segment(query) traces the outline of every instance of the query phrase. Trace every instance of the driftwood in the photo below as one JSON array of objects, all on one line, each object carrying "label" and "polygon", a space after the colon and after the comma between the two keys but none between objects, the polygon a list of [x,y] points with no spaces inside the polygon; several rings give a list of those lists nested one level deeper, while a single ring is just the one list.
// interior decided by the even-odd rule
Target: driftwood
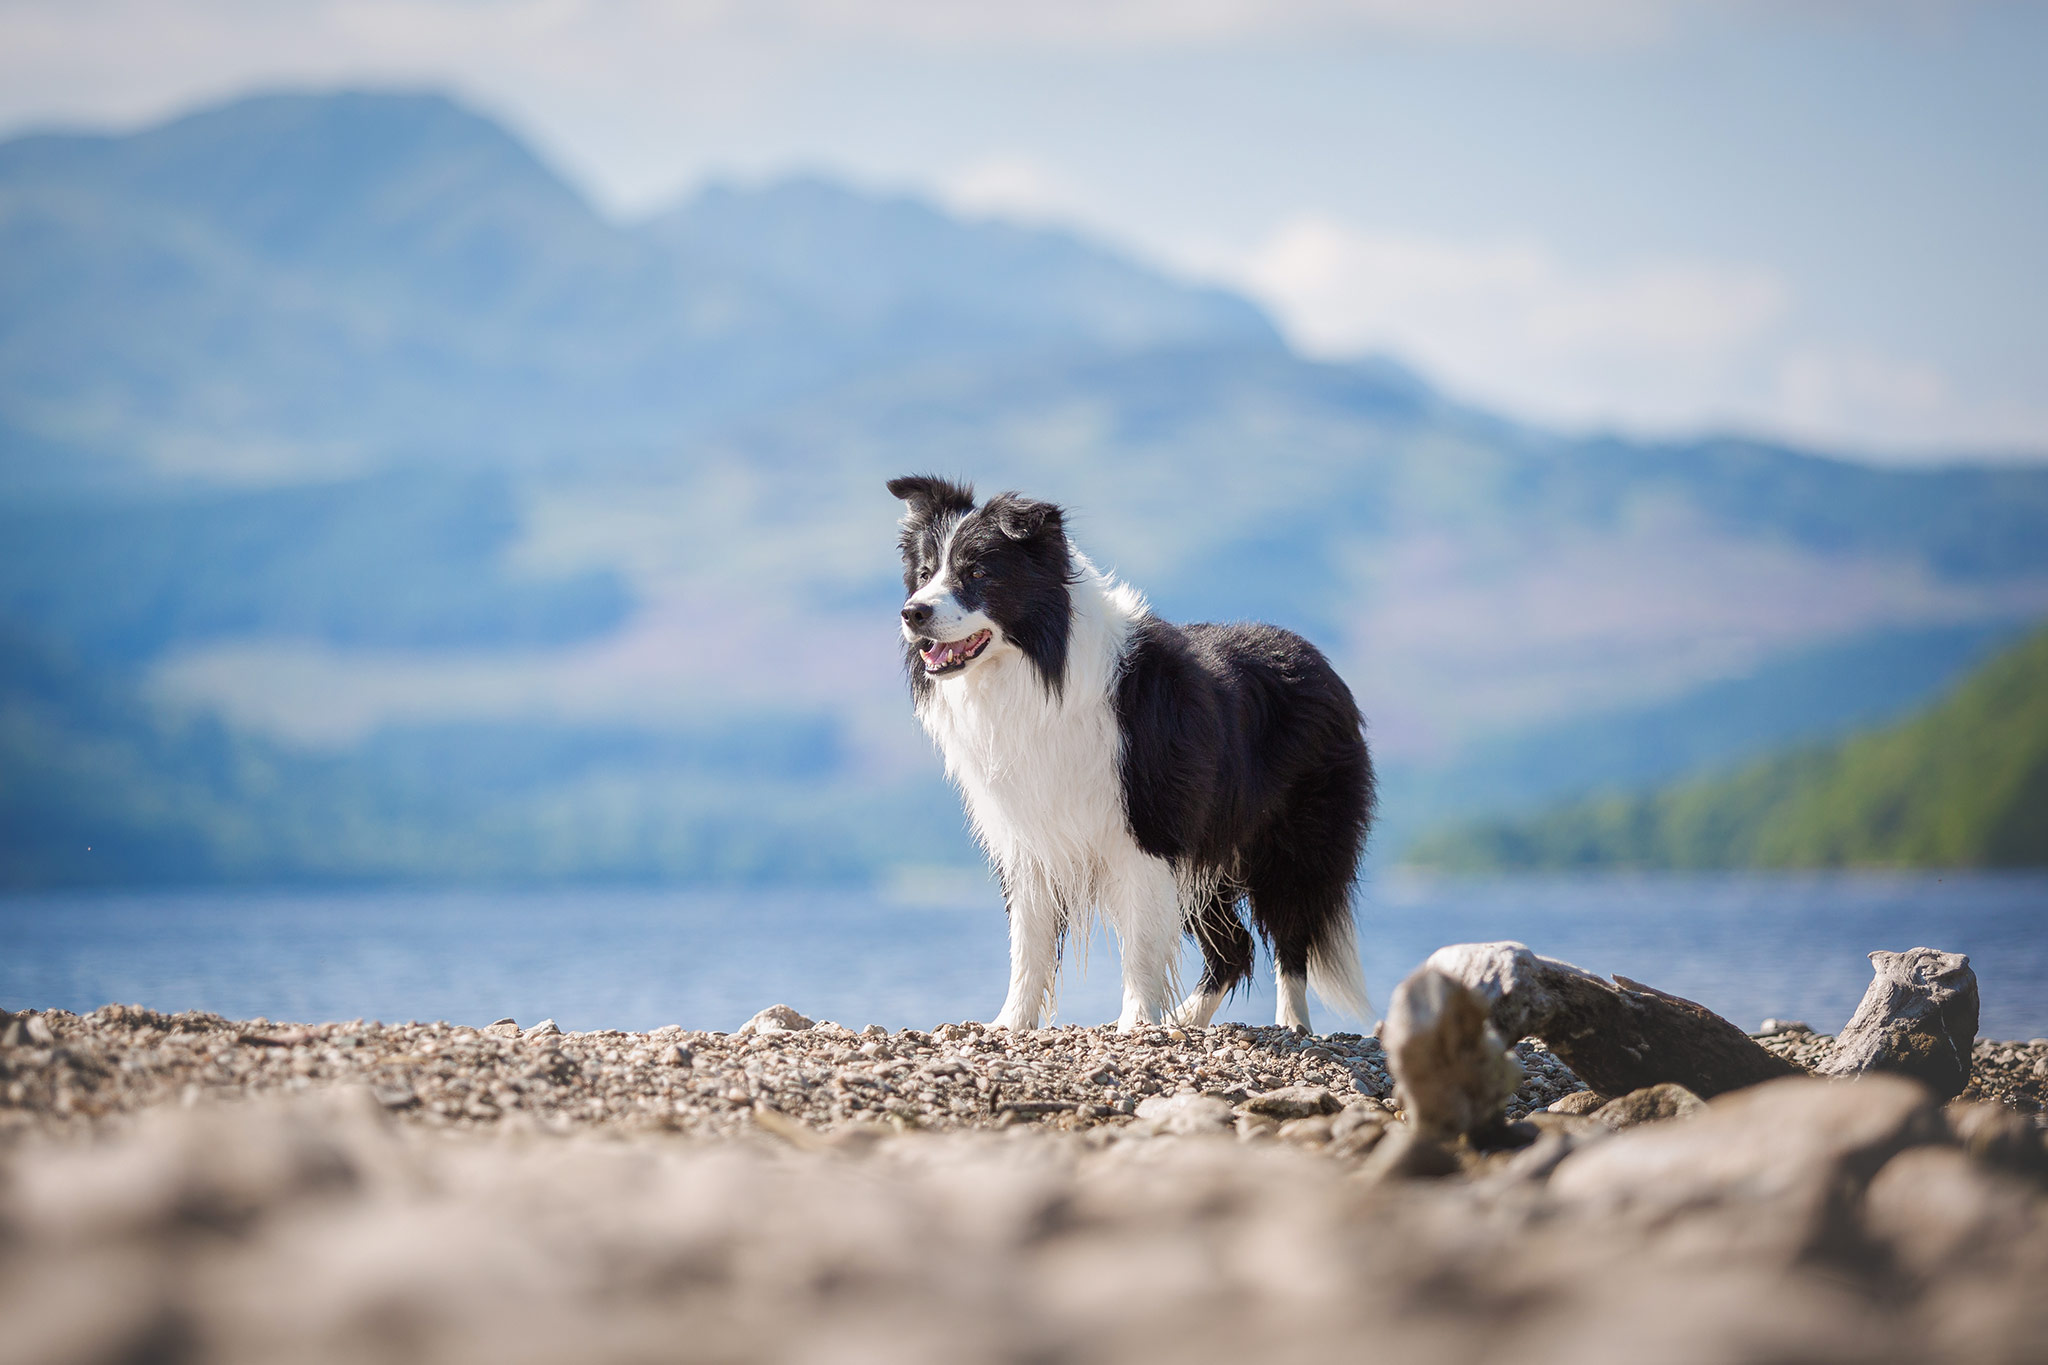
[{"label": "driftwood", "polygon": [[1903,953],[1880,951],[1870,953],[1875,975],[1850,1022],[1843,1028],[1829,1057],[1817,1068],[1823,1075],[1852,1076],[1875,1072],[1893,1072],[1917,1078],[1946,1099],[1959,1095],[1969,1082],[1972,1070],[1971,1052],[1979,1022],[1979,998],[1977,982],[1967,956],[1919,946]]},{"label": "driftwood", "polygon": [[[1693,1002],[1616,975],[1611,982],[1565,962],[1539,956],[1519,942],[1453,945],[1439,950],[1397,987],[1382,1032],[1383,1047],[1412,1119],[1438,1137],[1497,1128],[1522,1073],[1506,1044],[1524,1037],[1538,1038],[1599,1095],[1617,1097],[1673,1084],[1704,1100],[1798,1072],[1798,1068],[1761,1047],[1737,1026]],[[1946,1098],[1960,1094],[1969,1081],[1979,1005],[1976,979],[1965,955],[1917,947],[1905,953],[1873,952],[1874,980],[1819,1072],[1845,1078],[1886,1071],[1911,1076]]]},{"label": "driftwood", "polygon": [[1499,1123],[1521,1073],[1505,1045],[1526,1036],[1539,1038],[1594,1091],[1618,1097],[1658,1084],[1675,1083],[1703,1099],[1796,1072],[1795,1066],[1765,1050],[1737,1026],[1695,1003],[1618,976],[1611,982],[1562,961],[1541,957],[1519,942],[1457,945],[1440,949],[1396,989],[1382,1033],[1383,1045],[1411,1116],[1426,1130],[1440,1135],[1480,1131]]},{"label": "driftwood", "polygon": [[1538,1037],[1594,1091],[1615,1097],[1661,1083],[1677,1083],[1703,1099],[1797,1071],[1793,1065],[1765,1050],[1738,1026],[1691,1001],[1616,975],[1611,982],[1570,964],[1539,956],[1521,943],[1506,943],[1449,946],[1434,953],[1424,965],[1466,986],[1488,1004],[1491,1022],[1504,1038]]}]

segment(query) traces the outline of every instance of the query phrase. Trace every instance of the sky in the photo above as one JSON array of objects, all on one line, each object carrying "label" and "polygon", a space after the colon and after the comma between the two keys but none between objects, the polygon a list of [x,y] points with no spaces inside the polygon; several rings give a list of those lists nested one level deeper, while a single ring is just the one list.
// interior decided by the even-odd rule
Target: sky
[{"label": "sky", "polygon": [[513,125],[610,214],[647,214],[707,181],[817,172],[938,199],[964,212],[1075,227],[1184,275],[1244,289],[1267,305],[1299,348],[1328,358],[1392,353],[1463,399],[1555,426],[1660,435],[1732,428],[1885,460],[2048,459],[2048,5],[1917,0],[1043,0],[1028,5],[866,0],[0,0],[0,133],[63,126],[130,127],[256,88],[441,87]]}]

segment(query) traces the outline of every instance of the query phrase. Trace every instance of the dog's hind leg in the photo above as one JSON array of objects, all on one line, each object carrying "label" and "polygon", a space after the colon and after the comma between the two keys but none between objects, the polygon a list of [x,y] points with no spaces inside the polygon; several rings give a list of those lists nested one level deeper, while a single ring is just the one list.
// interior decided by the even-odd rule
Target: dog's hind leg
[{"label": "dog's hind leg", "polygon": [[1250,933],[1237,913],[1237,893],[1219,888],[1208,893],[1188,924],[1204,956],[1204,972],[1198,985],[1169,1016],[1171,1022],[1183,1027],[1208,1027],[1221,1003],[1234,988],[1250,976],[1254,960],[1254,944]]},{"label": "dog's hind leg", "polygon": [[1122,967],[1123,1005],[1117,1024],[1125,1033],[1159,1021],[1172,1006],[1182,923],[1178,884],[1169,863],[1133,848],[1105,869],[1101,891],[1101,911],[1118,938]]},{"label": "dog's hind leg", "polygon": [[1009,919],[1011,971],[1007,997],[991,1027],[1015,1031],[1038,1029],[1058,967],[1067,920],[1066,909],[1057,891],[1036,867],[1004,871],[1002,879]]}]

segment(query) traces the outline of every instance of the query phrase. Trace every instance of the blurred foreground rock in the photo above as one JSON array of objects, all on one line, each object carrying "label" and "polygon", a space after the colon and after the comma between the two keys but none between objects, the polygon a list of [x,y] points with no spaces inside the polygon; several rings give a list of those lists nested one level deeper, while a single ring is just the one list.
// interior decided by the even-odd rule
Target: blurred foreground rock
[{"label": "blurred foreground rock", "polygon": [[825,1134],[785,1118],[736,1138],[545,1133],[535,1128],[443,1133],[394,1117],[364,1091],[156,1110],[100,1143],[28,1137],[0,1160],[0,1361],[607,1361],[661,1358],[895,1362],[1404,1359],[1422,1361],[2021,1361],[2048,1351],[2048,1217],[2041,1184],[1971,1154],[1925,1089],[1900,1078],[1851,1085],[1787,1079],[1719,1099],[1697,1114],[1588,1138],[1540,1175],[1500,1168],[1476,1182],[1456,1178],[1445,1147],[1361,1108],[1350,1130],[1391,1129],[1363,1155],[1238,1139],[1201,1103],[1122,1128],[897,1134],[870,1125]]}]

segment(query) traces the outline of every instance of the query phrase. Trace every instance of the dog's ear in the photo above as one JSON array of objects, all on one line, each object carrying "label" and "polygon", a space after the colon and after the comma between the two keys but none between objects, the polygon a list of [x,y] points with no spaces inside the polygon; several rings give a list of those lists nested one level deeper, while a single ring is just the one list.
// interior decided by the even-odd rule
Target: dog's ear
[{"label": "dog's ear", "polygon": [[927,519],[943,512],[965,513],[974,507],[972,486],[958,484],[940,477],[928,475],[914,475],[891,479],[887,484],[887,491],[893,496],[906,502],[913,517]]},{"label": "dog's ear", "polygon": [[989,509],[999,530],[1011,540],[1026,541],[1051,533],[1056,534],[1061,530],[1063,517],[1061,509],[1053,503],[1023,497],[1013,493],[1006,493],[991,501]]}]

